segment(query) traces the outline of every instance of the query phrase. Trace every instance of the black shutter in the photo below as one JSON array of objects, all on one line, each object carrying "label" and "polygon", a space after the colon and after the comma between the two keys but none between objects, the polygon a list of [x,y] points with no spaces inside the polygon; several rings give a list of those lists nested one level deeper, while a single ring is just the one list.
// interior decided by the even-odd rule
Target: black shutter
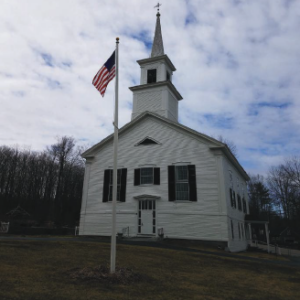
[{"label": "black shutter", "polygon": [[233,191],[233,200],[234,208],[236,208],[236,195],[234,189]]},{"label": "black shutter", "polygon": [[175,166],[168,166],[168,191],[169,201],[174,201],[176,197],[175,188]]},{"label": "black shutter", "polygon": [[231,207],[235,206],[233,204],[233,199],[232,190],[230,187],[230,197]]},{"label": "black shutter", "polygon": [[135,186],[140,185],[140,169],[135,169],[134,172],[134,184]]},{"label": "black shutter", "polygon": [[190,197],[189,201],[197,201],[197,187],[196,176],[195,165],[188,165],[189,179]]},{"label": "black shutter", "polygon": [[104,176],[103,191],[103,197],[102,201],[104,202],[108,202],[109,186],[110,178],[112,170],[108,169],[107,168],[104,172]]},{"label": "black shutter", "polygon": [[160,168],[154,168],[154,185],[160,185]]},{"label": "black shutter", "polygon": [[126,200],[126,191],[127,175],[127,169],[125,168],[122,169],[117,171],[121,171],[121,179],[120,196],[120,200],[121,202],[125,202]]}]

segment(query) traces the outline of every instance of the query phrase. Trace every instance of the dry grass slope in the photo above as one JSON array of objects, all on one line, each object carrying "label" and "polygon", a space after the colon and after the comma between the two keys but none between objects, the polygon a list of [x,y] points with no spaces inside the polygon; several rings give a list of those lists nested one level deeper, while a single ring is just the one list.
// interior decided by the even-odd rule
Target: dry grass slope
[{"label": "dry grass slope", "polygon": [[117,246],[117,265],[124,268],[128,268],[141,275],[142,280],[133,281],[129,283],[90,280],[82,280],[70,275],[75,269],[91,268],[106,264],[109,260],[110,244],[102,243],[76,242],[71,240],[66,242],[1,241],[0,248],[0,299],[5,300],[20,299],[24,300],[29,299],[47,300],[58,299],[174,299],[299,299],[300,291],[300,268],[297,268],[246,261],[242,259],[226,258],[204,254],[155,248],[121,245]]}]

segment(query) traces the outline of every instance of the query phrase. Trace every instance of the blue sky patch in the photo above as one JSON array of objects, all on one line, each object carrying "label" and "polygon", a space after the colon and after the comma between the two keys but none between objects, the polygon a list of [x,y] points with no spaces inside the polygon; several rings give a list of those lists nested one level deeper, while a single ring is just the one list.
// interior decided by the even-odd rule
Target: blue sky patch
[{"label": "blue sky patch", "polygon": [[259,115],[259,110],[262,108],[267,108],[284,109],[288,108],[291,104],[290,102],[283,102],[279,103],[273,102],[264,101],[251,105],[248,109],[248,115],[251,116],[255,116]]},{"label": "blue sky patch", "polygon": [[61,83],[59,81],[50,79],[51,78],[47,78],[47,83],[49,87],[53,89],[62,88]]},{"label": "blue sky patch", "polygon": [[259,107],[266,107],[275,108],[284,109],[290,106],[290,103],[289,102],[281,103],[264,102],[263,102],[261,102],[256,105]]},{"label": "blue sky patch", "polygon": [[185,19],[185,26],[192,25],[196,23],[197,23],[197,19],[193,13],[192,11],[189,11]]},{"label": "blue sky patch", "polygon": [[231,129],[233,126],[233,118],[219,115],[209,114],[204,114],[203,116],[210,125],[217,128],[222,128]]},{"label": "blue sky patch", "polygon": [[18,97],[24,97],[25,96],[25,92],[23,91],[14,91],[13,94]]},{"label": "blue sky patch", "polygon": [[137,34],[135,34],[129,35],[133,38],[139,41],[143,42],[147,49],[151,50],[152,46],[152,43],[153,41],[149,39],[149,31],[144,30],[142,31],[141,31]]},{"label": "blue sky patch", "polygon": [[66,67],[71,67],[72,66],[72,62],[68,61],[64,61],[63,60],[62,65]]},{"label": "blue sky patch", "polygon": [[40,53],[42,58],[43,58],[44,61],[47,66],[54,67],[53,61],[53,57],[49,54],[45,53]]}]

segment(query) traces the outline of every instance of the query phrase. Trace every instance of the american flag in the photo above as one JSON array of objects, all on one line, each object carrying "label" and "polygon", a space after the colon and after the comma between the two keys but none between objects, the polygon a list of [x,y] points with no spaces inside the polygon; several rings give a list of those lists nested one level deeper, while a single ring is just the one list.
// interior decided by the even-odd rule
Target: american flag
[{"label": "american flag", "polygon": [[103,98],[108,84],[115,76],[115,50],[112,55],[110,57],[98,72],[93,79],[92,83],[99,92],[100,92]]}]

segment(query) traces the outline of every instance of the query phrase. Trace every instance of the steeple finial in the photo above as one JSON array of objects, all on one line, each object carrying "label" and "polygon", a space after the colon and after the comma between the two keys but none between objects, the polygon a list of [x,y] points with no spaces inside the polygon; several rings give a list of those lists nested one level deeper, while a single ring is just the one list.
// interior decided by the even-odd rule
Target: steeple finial
[{"label": "steeple finial", "polygon": [[158,3],[154,8],[158,7],[157,8],[158,13],[159,15],[159,7],[163,4]]},{"label": "steeple finial", "polygon": [[155,33],[152,46],[151,57],[154,57],[164,55],[164,50],[162,37],[160,21],[160,17],[159,8],[162,4],[160,4],[158,3],[154,8],[158,7],[157,8],[157,17],[156,24]]}]

